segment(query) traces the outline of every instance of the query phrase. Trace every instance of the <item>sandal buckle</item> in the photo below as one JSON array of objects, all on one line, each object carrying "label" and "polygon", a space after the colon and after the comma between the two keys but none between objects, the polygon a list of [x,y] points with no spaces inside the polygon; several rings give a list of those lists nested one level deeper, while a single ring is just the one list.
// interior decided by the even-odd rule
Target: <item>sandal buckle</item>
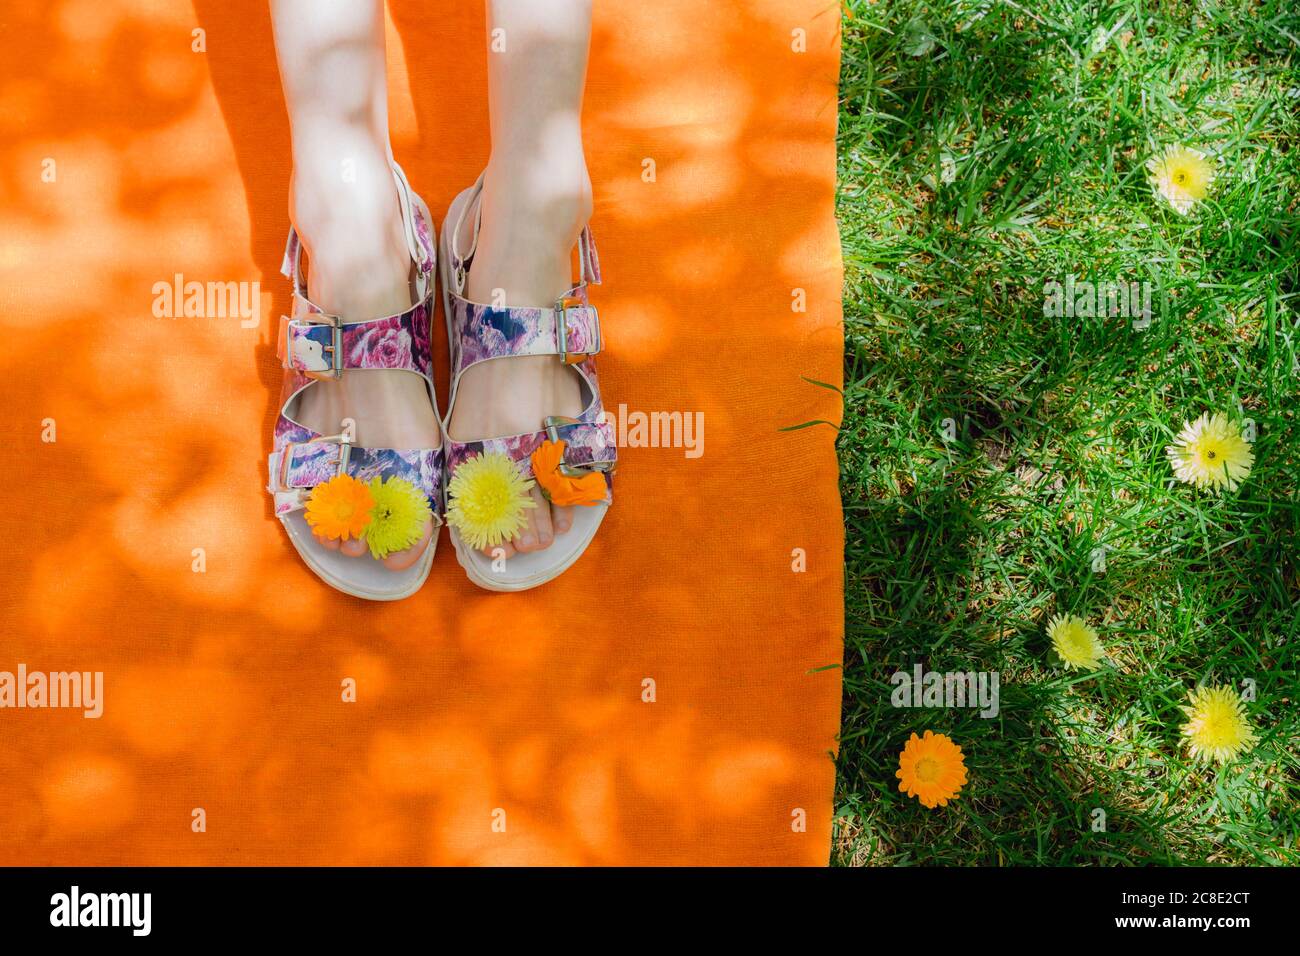
[{"label": "sandal buckle", "polygon": [[[569,365],[579,364],[591,356],[600,352],[603,347],[603,336],[597,311],[582,299],[574,296],[564,296],[556,301],[555,308],[558,352],[564,364]],[[569,328],[568,313],[578,308],[587,308],[595,318],[595,329],[596,337],[595,348],[589,351],[569,353],[568,348]]]},{"label": "sandal buckle", "polygon": [[339,456],[331,463],[334,467],[334,477],[345,474],[350,460],[351,448],[354,440],[351,434],[346,431],[336,435],[318,437],[302,442],[288,442],[282,448],[277,477],[278,491],[306,491],[302,486],[293,486],[288,483],[289,473],[292,466],[295,449],[306,445],[320,443],[333,443],[339,445]]},{"label": "sandal buckle", "polygon": [[333,329],[330,343],[322,346],[329,359],[329,368],[322,370],[294,369],[305,377],[320,380],[336,380],[341,378],[344,370],[343,330],[341,318],[323,313],[313,313],[289,319],[285,337],[285,352],[284,367],[294,368],[294,339],[291,328],[293,324],[327,326]]},{"label": "sandal buckle", "polygon": [[[580,478],[593,473],[613,473],[617,463],[613,461],[595,461],[582,466],[569,465],[561,459],[558,469],[561,475],[572,478]],[[560,440],[559,433],[560,428],[586,424],[580,420],[565,416],[547,416],[543,421],[544,429],[550,442],[556,443]]]}]

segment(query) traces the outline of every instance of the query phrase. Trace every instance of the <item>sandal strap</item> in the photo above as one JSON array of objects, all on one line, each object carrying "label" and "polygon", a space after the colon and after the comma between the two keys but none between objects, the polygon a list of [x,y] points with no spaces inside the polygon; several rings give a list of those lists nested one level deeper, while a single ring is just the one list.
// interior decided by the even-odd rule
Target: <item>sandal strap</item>
[{"label": "sandal strap", "polygon": [[424,491],[437,520],[441,521],[444,453],[442,449],[398,449],[355,446],[345,435],[322,436],[281,416],[276,429],[275,449],[268,457],[268,490],[275,499],[275,512],[278,517],[304,508],[307,491],[340,474],[348,474],[359,480],[397,476],[407,480]]},{"label": "sandal strap", "polygon": [[549,308],[497,306],[471,302],[449,290],[451,327],[455,336],[455,370],[458,375],[475,364],[494,358],[537,355],[558,355],[567,364],[578,364],[602,351],[603,341],[598,311],[587,302],[584,286],[576,286]]},{"label": "sandal strap", "polygon": [[546,428],[536,432],[507,437],[467,442],[460,442],[446,438],[448,477],[468,459],[479,454],[501,453],[517,464],[525,478],[533,478],[531,455],[544,441],[561,439],[566,442],[562,463],[579,472],[593,471],[603,473],[607,484],[606,501],[612,500],[612,481],[617,459],[616,437],[612,427],[602,415],[594,420],[548,418]]},{"label": "sandal strap", "polygon": [[320,312],[306,313],[295,317],[281,316],[277,350],[283,366],[311,378],[339,378],[345,369],[396,369],[412,371],[432,380],[432,356],[431,323],[427,305],[420,303],[401,315],[344,324],[335,316]]},{"label": "sandal strap", "polygon": [[581,273],[581,278],[584,283],[598,285],[602,284],[602,279],[599,259],[591,229],[589,224],[584,226],[579,238],[579,249]]}]

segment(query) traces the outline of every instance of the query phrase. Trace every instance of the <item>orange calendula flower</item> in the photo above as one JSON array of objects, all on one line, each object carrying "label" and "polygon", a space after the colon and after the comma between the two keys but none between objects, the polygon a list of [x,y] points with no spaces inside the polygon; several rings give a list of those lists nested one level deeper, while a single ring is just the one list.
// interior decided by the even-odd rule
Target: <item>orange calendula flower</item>
[{"label": "orange calendula flower", "polygon": [[926,730],[922,739],[913,733],[900,755],[896,777],[900,780],[899,789],[907,795],[917,797],[927,809],[943,805],[956,797],[967,779],[962,750],[945,735]]},{"label": "orange calendula flower", "polygon": [[305,507],[305,519],[315,536],[323,540],[339,540],[360,539],[371,520],[375,501],[367,485],[346,474],[336,476],[312,489]]},{"label": "orange calendula flower", "polygon": [[530,459],[535,480],[549,501],[556,506],[595,505],[605,500],[607,486],[604,475],[594,472],[575,478],[563,475],[559,469],[567,443],[563,439],[555,442],[547,440],[533,452]]}]

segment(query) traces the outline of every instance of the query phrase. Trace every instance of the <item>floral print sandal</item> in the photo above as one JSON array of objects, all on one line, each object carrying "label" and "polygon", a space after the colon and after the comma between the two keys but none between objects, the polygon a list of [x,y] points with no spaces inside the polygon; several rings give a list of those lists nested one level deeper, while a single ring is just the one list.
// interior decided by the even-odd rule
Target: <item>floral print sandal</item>
[{"label": "floral print sandal", "polygon": [[[397,600],[411,595],[423,584],[431,568],[443,512],[443,452],[441,448],[402,449],[357,447],[348,428],[338,434],[320,435],[294,419],[301,395],[319,381],[340,378],[352,369],[391,369],[422,376],[436,417],[438,413],[432,374],[432,302],[436,256],[432,220],[426,205],[411,189],[401,168],[393,161],[392,170],[399,195],[409,252],[413,262],[413,305],[401,314],[353,322],[329,314],[309,300],[301,266],[301,246],[292,226],[281,271],[293,284],[292,316],[282,316],[277,349],[285,370],[282,408],[275,427],[272,452],[268,458],[269,490],[274,499],[274,510],[303,561],[329,585],[351,595],[372,600]],[[331,502],[354,538],[377,530],[383,522],[370,520],[395,499],[410,520],[433,520],[433,538],[416,564],[402,571],[392,571],[371,556],[385,552],[375,539],[368,541],[370,554],[351,557],[325,547],[312,531],[322,532],[322,521],[311,511],[314,505]]]},{"label": "floral print sandal", "polygon": [[[587,283],[600,284],[599,264],[589,228],[584,228],[579,241],[581,280],[551,305],[538,307],[494,306],[470,301],[463,296],[477,241],[483,176],[454,200],[443,223],[441,273],[452,373],[448,416],[442,421],[448,473],[448,526],[457,557],[472,582],[489,591],[520,591],[541,585],[560,575],[582,555],[600,526],[612,501],[612,479],[617,453],[614,431],[605,419],[593,357],[602,350],[602,338],[597,310],[588,303]],[[451,439],[447,429],[462,375],[476,364],[527,355],[554,355],[581,378],[584,410],[577,418],[545,417],[536,432],[464,442]],[[572,526],[544,550],[495,559],[481,551],[512,536],[533,480],[554,505],[574,505]]]}]

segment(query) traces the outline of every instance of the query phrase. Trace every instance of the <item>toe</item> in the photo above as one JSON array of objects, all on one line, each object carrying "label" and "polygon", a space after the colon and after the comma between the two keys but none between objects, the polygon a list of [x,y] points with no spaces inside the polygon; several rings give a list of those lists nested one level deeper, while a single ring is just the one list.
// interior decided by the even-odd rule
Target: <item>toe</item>
[{"label": "toe", "polygon": [[[510,541],[506,541],[496,545],[487,546],[481,549],[481,553],[494,560],[499,558],[504,559],[508,559],[516,555],[517,551]],[[501,555],[495,553],[498,549],[501,551]]]},{"label": "toe", "polygon": [[367,552],[367,548],[365,542],[360,539],[354,538],[343,542],[340,547],[341,554],[351,557],[359,557]]},{"label": "toe", "polygon": [[537,550],[536,511],[530,511],[526,519],[525,527],[514,537],[509,541],[518,553],[530,553]]},{"label": "toe", "polygon": [[550,506],[538,488],[534,488],[532,492],[537,505],[534,512],[538,537],[538,550],[547,549],[554,541],[554,531]]},{"label": "toe", "polygon": [[512,542],[518,551],[526,554],[548,548],[553,539],[553,532],[550,520],[549,506],[539,489],[533,488],[531,493],[536,507],[528,511],[527,525],[519,535]]},{"label": "toe", "polygon": [[432,521],[426,521],[419,541],[407,549],[389,554],[383,561],[384,566],[390,571],[403,571],[415,564],[421,557],[429,545],[433,535],[434,527]]},{"label": "toe", "polygon": [[318,538],[315,539],[321,546],[330,551],[338,551],[340,547],[339,541],[335,539]]},{"label": "toe", "polygon": [[572,527],[573,517],[573,507],[560,507],[552,506],[551,511],[551,518],[555,533],[560,534],[567,532]]}]

